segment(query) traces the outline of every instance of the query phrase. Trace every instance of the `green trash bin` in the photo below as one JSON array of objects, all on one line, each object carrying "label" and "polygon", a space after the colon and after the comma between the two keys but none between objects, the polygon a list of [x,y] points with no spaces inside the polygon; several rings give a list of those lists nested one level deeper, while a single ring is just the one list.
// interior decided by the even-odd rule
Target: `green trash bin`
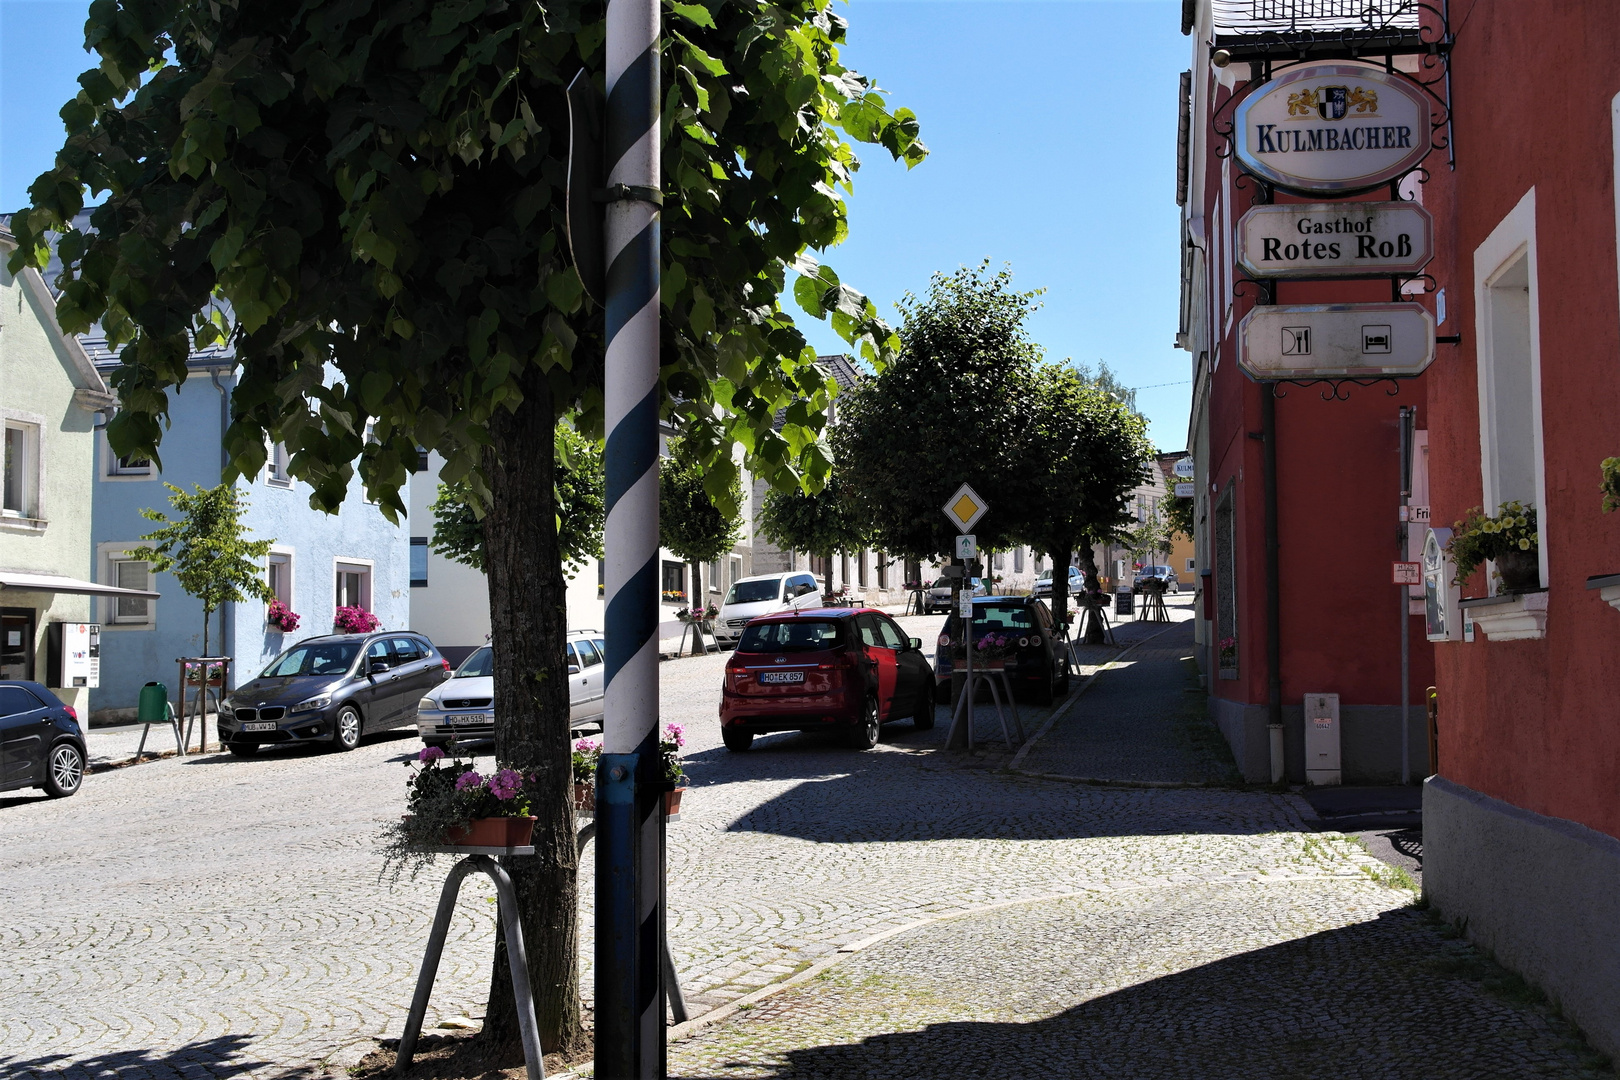
[{"label": "green trash bin", "polygon": [[147,682],[139,692],[137,722],[148,724],[170,722],[169,703],[166,686],[160,682]]}]

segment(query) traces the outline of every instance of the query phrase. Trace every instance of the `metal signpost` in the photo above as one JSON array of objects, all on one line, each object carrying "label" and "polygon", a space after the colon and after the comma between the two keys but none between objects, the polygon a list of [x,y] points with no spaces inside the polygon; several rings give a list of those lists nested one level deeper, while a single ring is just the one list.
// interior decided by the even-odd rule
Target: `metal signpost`
[{"label": "metal signpost", "polygon": [[[959,702],[947,740],[947,748],[972,750],[973,746],[972,715],[973,672],[972,611],[973,590],[969,575],[964,575],[963,588],[958,595],[958,617],[961,623],[965,661],[964,668],[965,680],[963,692],[969,699],[964,715]],[[945,503],[943,510],[948,519],[959,529],[955,550],[957,559],[971,559],[977,556],[976,537],[968,532],[988,510],[988,504],[967,483],[963,483]]]}]

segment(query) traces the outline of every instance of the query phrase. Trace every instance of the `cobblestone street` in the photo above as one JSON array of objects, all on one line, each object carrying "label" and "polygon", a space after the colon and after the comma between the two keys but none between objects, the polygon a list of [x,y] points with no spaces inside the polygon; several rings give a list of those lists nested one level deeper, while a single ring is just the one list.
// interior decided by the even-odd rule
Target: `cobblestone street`
[{"label": "cobblestone street", "polygon": [[[1491,997],[1404,891],[1350,838],[1307,830],[1297,796],[1217,786],[1115,787],[1013,775],[990,709],[981,705],[976,726],[989,748],[973,756],[940,753],[947,727],[888,726],[877,750],[862,754],[815,735],[773,734],[740,755],[721,748],[716,713],[722,654],[662,664],[664,719],[687,724],[690,790],[669,838],[670,938],[692,1010],[718,1020],[672,1046],[672,1076],[929,1076],[951,1060],[963,1075],[1232,1076],[1583,1075],[1580,1043],[1533,1005]],[[93,775],[74,799],[0,798],[0,956],[0,1075],[86,1077],[313,1076],[401,1029],[438,885],[431,873],[391,889],[377,881],[376,832],[403,804],[404,761],[421,744],[397,733],[345,754],[287,751],[241,760],[219,755],[173,758]],[[1168,631],[1096,678],[1020,762],[1020,770],[1095,778],[1115,759],[1170,762],[1200,782],[1220,776],[1219,751],[1181,713],[1186,653],[1182,627],[1126,624],[1121,643]],[[481,1015],[493,938],[492,893],[476,876],[463,892],[429,1020]],[[939,618],[903,620],[931,650]],[[755,1004],[738,999],[794,977],[803,981]],[[1045,727],[1051,711],[1021,707],[1030,733]],[[1086,650],[1086,673],[1121,652]]]}]

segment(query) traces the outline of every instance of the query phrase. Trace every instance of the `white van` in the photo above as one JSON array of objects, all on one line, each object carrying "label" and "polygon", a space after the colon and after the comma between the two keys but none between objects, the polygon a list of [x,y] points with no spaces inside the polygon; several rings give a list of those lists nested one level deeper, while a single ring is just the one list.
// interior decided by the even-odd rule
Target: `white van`
[{"label": "white van", "polygon": [[774,612],[792,609],[803,610],[822,606],[822,582],[811,573],[795,572],[756,576],[741,579],[733,583],[725,597],[714,625],[715,638],[721,646],[734,646],[740,638],[743,629],[751,619]]}]

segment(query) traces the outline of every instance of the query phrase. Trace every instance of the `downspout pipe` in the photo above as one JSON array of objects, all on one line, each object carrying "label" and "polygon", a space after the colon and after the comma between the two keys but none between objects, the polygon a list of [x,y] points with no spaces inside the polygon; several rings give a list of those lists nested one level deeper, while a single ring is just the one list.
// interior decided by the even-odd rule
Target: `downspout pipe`
[{"label": "downspout pipe", "polygon": [[1270,752],[1271,778],[1274,784],[1283,782],[1285,775],[1281,677],[1279,524],[1276,443],[1275,383],[1262,382],[1261,420],[1262,426],[1265,576],[1266,584],[1266,642],[1268,685],[1267,717]]},{"label": "downspout pipe", "polygon": [[[220,397],[219,420],[220,474],[222,481],[229,462],[229,454],[226,448],[226,435],[230,421],[229,409],[230,393],[220,380],[221,368],[212,368],[209,372],[210,380]],[[233,628],[234,618],[234,604],[228,602],[221,607],[220,615],[221,623],[220,656],[234,656],[234,640]],[[234,670],[225,690],[234,689]]]}]

